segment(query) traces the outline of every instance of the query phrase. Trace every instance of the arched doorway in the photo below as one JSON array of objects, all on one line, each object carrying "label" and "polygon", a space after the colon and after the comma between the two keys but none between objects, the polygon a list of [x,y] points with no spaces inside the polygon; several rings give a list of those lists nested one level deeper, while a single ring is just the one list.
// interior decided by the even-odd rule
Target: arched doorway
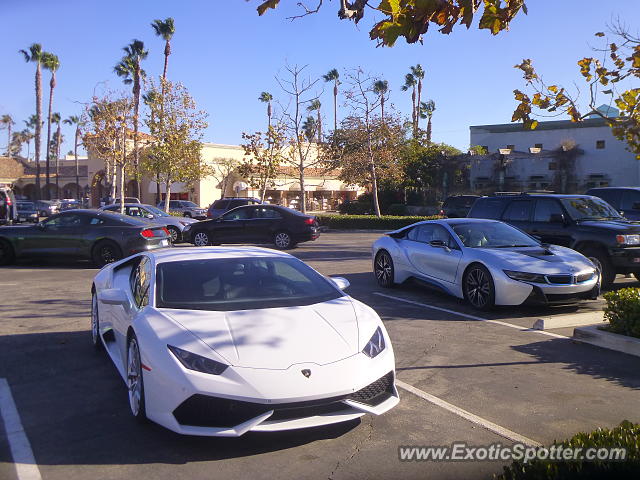
[{"label": "arched doorway", "polygon": [[30,200],[36,200],[36,189],[35,184],[28,184],[23,187],[23,195],[27,197]]},{"label": "arched doorway", "polygon": [[42,195],[41,196],[42,199],[56,199],[60,198],[58,195],[58,188],[55,184],[51,183],[49,183],[41,188]]},{"label": "arched doorway", "polygon": [[136,181],[137,180],[131,180],[127,182],[125,189],[125,196],[134,197],[139,198],[138,185]]},{"label": "arched doorway", "polygon": [[99,207],[101,199],[109,195],[109,191],[110,187],[106,180],[106,176],[104,170],[99,170],[94,176],[91,183],[91,207]]},{"label": "arched doorway", "polygon": [[72,199],[77,197],[78,189],[78,185],[75,183],[67,183],[62,189],[62,198]]}]

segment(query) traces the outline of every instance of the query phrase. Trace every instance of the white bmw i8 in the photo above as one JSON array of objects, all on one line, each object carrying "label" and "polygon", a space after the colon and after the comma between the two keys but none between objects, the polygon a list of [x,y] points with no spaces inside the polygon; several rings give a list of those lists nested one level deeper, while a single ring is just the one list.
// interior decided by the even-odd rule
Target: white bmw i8
[{"label": "white bmw i8", "polygon": [[420,222],[388,233],[372,245],[373,270],[380,286],[391,287],[411,278],[439,289],[453,296],[466,299],[473,308],[482,310],[491,308],[495,305],[508,305],[562,303],[597,298],[600,291],[600,274],[592,263],[580,253],[565,247],[544,244],[518,229],[502,222],[492,220],[461,218]]},{"label": "white bmw i8", "polygon": [[105,348],[127,386],[131,413],[139,419],[147,418],[177,433],[210,436],[239,436],[249,431],[276,431],[323,425],[356,419],[366,413],[381,414],[393,408],[399,401],[395,383],[394,353],[387,333],[378,315],[369,307],[342,292],[349,284],[345,278],[325,278],[301,261],[285,253],[262,248],[242,247],[234,248],[204,247],[196,249],[167,249],[143,253],[106,266],[96,275],[92,288],[91,340],[96,348]]}]

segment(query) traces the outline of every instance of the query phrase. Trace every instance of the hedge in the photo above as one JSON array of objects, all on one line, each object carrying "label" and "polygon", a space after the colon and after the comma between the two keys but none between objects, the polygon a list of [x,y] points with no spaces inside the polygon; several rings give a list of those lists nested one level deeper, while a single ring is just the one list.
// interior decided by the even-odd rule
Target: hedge
[{"label": "hedge", "polygon": [[571,448],[582,448],[582,454],[588,448],[626,448],[626,456],[625,460],[572,460],[568,461],[546,460],[533,460],[526,463],[521,460],[515,461],[510,465],[504,467],[503,473],[495,478],[499,480],[540,480],[601,479],[623,479],[640,478],[640,424],[634,424],[628,421],[623,421],[620,425],[612,429],[600,429],[587,433],[579,433],[567,441],[553,444]]},{"label": "hedge", "polygon": [[381,229],[394,230],[421,221],[441,218],[438,216],[392,216],[388,215],[377,217],[374,215],[319,215],[317,217],[321,226],[325,226],[331,229],[343,230],[356,229]]},{"label": "hedge", "polygon": [[603,294],[607,304],[604,310],[605,319],[609,321],[610,324],[606,330],[615,333],[640,338],[640,289],[636,288],[625,288],[615,291],[611,291]]}]

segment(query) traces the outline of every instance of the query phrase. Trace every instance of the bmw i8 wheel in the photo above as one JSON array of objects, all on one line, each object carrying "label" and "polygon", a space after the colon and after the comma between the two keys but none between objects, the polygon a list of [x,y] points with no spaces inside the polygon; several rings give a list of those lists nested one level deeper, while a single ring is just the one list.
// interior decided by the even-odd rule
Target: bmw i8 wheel
[{"label": "bmw i8 wheel", "polygon": [[94,292],[92,295],[91,325],[91,329],[92,341],[93,345],[96,350],[100,350],[102,347],[99,330],[99,322],[98,305],[97,294]]},{"label": "bmw i8 wheel", "polygon": [[205,231],[200,231],[195,234],[193,238],[193,242],[195,246],[206,246],[210,244],[210,240],[208,235]]},{"label": "bmw i8 wheel", "polygon": [[142,421],[146,418],[143,377],[142,372],[142,366],[139,347],[135,334],[132,334],[128,341],[127,354],[127,383],[130,409],[133,416]]},{"label": "bmw i8 wheel", "polygon": [[463,289],[464,297],[471,306],[479,310],[487,310],[491,308],[495,305],[495,287],[490,272],[483,266],[478,264],[472,266],[465,274],[463,280]]},{"label": "bmw i8 wheel", "polygon": [[374,272],[376,276],[376,279],[379,285],[385,288],[389,288],[394,286],[394,268],[393,261],[389,253],[385,251],[381,251],[376,256],[374,263]]}]

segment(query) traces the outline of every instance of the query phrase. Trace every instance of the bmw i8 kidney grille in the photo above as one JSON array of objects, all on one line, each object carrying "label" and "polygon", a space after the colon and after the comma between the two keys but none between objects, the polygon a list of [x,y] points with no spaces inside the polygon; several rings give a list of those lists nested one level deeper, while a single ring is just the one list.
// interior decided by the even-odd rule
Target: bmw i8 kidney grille
[{"label": "bmw i8 kidney grille", "polygon": [[265,404],[228,399],[198,394],[194,394],[177,407],[173,412],[174,418],[182,425],[209,427],[228,428],[238,425],[269,411],[275,411],[267,421],[299,419],[317,415],[334,413],[350,409],[343,401],[347,399],[372,406],[378,405],[393,395],[393,371],[360,390],[351,394],[309,401],[280,404]]},{"label": "bmw i8 kidney grille", "polygon": [[547,275],[546,277],[549,283],[554,284],[571,284],[573,279],[572,275]]}]

